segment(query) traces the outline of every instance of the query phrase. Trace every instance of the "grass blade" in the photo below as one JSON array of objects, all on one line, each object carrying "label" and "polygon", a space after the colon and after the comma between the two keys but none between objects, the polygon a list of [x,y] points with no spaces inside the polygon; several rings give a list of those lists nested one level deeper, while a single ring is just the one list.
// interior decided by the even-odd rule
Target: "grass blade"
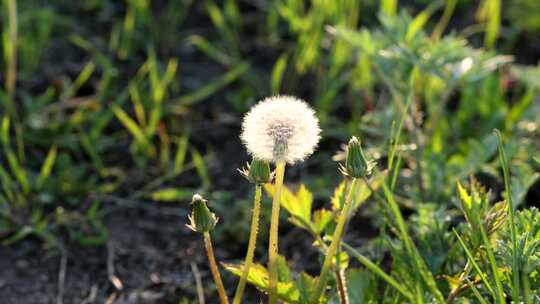
[{"label": "grass blade", "polygon": [[[381,178],[383,190],[386,200],[395,219],[399,230],[400,237],[406,248],[406,251],[416,264],[418,270],[424,281],[439,303],[445,303],[445,300],[437,285],[432,273],[429,270],[423,259],[420,255],[412,240],[398,205],[393,196],[385,179],[384,175],[378,172]],[[417,287],[421,287],[418,284]]]},{"label": "grass blade", "polygon": [[239,64],[228,72],[220,77],[211,81],[206,85],[200,88],[195,91],[188,94],[180,97],[172,103],[178,103],[185,106],[192,105],[201,101],[218,91],[247,72],[250,65],[245,62],[240,64]]},{"label": "grass blade", "polygon": [[475,270],[476,270],[482,281],[495,300],[496,300],[496,297],[492,287],[489,281],[482,270],[476,262],[474,257],[472,253],[455,229],[453,229],[453,231],[457,238],[461,246],[464,250],[469,260],[469,261]]},{"label": "grass blade", "polygon": [[178,143],[178,147],[175,155],[173,167],[173,172],[178,172],[182,171],[184,164],[188,146],[188,136],[186,135],[181,137]]},{"label": "grass blade", "polygon": [[38,190],[42,188],[45,182],[50,175],[51,172],[55,162],[57,154],[57,147],[55,144],[49,151],[43,164],[40,171],[40,174],[37,180],[37,188]]},{"label": "grass blade", "polygon": [[520,298],[519,299],[520,292],[519,257],[517,252],[518,248],[516,233],[514,209],[514,205],[512,197],[508,164],[506,154],[503,145],[502,137],[500,131],[495,128],[494,132],[497,138],[498,147],[500,164],[503,170],[503,176],[505,187],[506,199],[508,202],[508,207],[509,213],[511,234],[512,244],[512,288],[512,297],[514,301],[519,302]]},{"label": "grass blade", "polygon": [[142,129],[136,123],[125,111],[118,107],[114,107],[113,110],[114,113],[119,120],[130,133],[134,136],[135,140],[142,149],[146,152],[150,152],[150,143]]},{"label": "grass blade", "polygon": [[414,302],[414,298],[413,295],[403,288],[404,286],[398,282],[392,277],[383,271],[379,266],[372,262],[367,258],[362,255],[355,249],[344,242],[341,242],[342,246],[366,268],[371,271],[377,275],[383,280],[393,287],[401,294],[407,299],[412,302]]}]

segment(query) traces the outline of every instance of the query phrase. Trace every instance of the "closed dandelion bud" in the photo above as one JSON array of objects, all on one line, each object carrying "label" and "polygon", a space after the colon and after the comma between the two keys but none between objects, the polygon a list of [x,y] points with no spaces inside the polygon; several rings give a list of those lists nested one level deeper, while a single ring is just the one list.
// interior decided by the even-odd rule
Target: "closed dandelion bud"
[{"label": "closed dandelion bud", "polygon": [[348,144],[347,151],[347,155],[346,160],[345,167],[341,166],[341,170],[344,175],[355,178],[360,178],[369,176],[374,166],[374,162],[372,160],[368,160],[364,154],[360,142],[358,138],[353,136]]},{"label": "closed dandelion bud", "polygon": [[253,159],[251,163],[247,165],[247,168],[239,169],[240,174],[246,178],[249,181],[256,184],[262,184],[269,183],[272,179],[272,175],[269,164],[268,162],[263,160]]},{"label": "closed dandelion bud", "polygon": [[213,230],[217,223],[218,219],[215,214],[210,211],[206,204],[207,201],[199,194],[195,194],[192,199],[192,212],[190,216],[189,215],[190,224],[186,225],[189,228],[195,232],[204,233]]},{"label": "closed dandelion bud", "polygon": [[306,102],[291,96],[273,96],[265,99],[255,105],[245,116],[242,125],[242,131],[241,138],[248,151],[254,158],[275,163],[282,161],[292,164],[302,161],[313,153],[320,138],[320,131],[318,120],[313,110]]}]

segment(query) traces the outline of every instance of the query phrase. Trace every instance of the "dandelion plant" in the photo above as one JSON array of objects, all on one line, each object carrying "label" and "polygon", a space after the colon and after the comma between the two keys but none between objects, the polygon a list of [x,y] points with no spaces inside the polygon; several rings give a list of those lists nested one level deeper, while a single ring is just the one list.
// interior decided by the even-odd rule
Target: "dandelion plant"
[{"label": "dandelion plant", "polygon": [[189,217],[190,224],[186,226],[195,232],[202,233],[211,271],[219,296],[221,304],[227,304],[229,303],[223,282],[221,278],[215,257],[212,243],[210,235],[210,231],[214,229],[217,223],[218,219],[209,209],[206,204],[207,202],[201,195],[195,194],[192,199],[192,204],[193,208],[192,213]]},{"label": "dandelion plant", "polygon": [[366,177],[370,174],[374,164],[372,161],[366,159],[358,138],[354,137],[348,143],[346,163],[341,169],[342,173],[347,177],[351,179],[349,191],[344,204],[338,218],[332,241],[326,253],[326,255],[318,281],[312,299],[311,298],[312,303],[318,303],[320,296],[323,294],[326,287],[326,282],[332,266],[332,261],[338,250],[344,230],[345,224],[350,213],[351,208],[353,204],[353,198],[358,190],[358,185],[362,178]]},{"label": "dandelion plant", "polygon": [[250,154],[255,158],[268,161],[274,163],[276,167],[275,174],[275,194],[273,199],[271,217],[268,252],[269,290],[269,304],[277,304],[277,295],[278,273],[277,265],[278,249],[278,233],[281,189],[283,184],[286,163],[293,164],[302,161],[313,153],[318,143],[320,136],[319,124],[314,111],[302,100],[289,96],[275,96],[263,100],[254,106],[246,115],[243,122],[241,138]]},{"label": "dandelion plant", "polygon": [[252,217],[248,247],[244,263],[244,269],[234,296],[233,304],[241,304],[243,293],[247,282],[247,278],[252,264],[256,245],[259,222],[262,189],[261,185],[270,182],[272,176],[268,162],[256,159],[254,158],[250,165],[245,169],[239,171],[248,181],[255,184],[255,191]]}]

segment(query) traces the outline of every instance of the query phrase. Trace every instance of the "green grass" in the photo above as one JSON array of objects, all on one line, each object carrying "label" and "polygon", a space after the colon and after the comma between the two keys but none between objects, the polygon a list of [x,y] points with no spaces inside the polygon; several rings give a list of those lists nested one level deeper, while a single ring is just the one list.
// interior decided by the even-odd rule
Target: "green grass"
[{"label": "green grass", "polygon": [[[231,152],[237,159],[218,159],[223,142],[237,142],[241,117],[250,106],[267,95],[283,93],[298,95],[313,105],[322,124],[323,136],[319,151],[307,162],[308,174],[302,174],[303,189],[321,203],[346,189],[331,158],[352,135],[360,137],[367,153],[378,161],[378,176],[362,188],[362,208],[355,207],[380,233],[368,242],[345,238],[341,254],[352,254],[343,275],[362,288],[349,287],[349,298],[380,303],[442,303],[450,301],[492,302],[519,301],[534,303],[539,295],[538,264],[527,257],[537,256],[536,243],[540,236],[519,228],[530,224],[527,215],[538,198],[540,120],[538,99],[540,70],[528,46],[538,44],[540,16],[534,4],[524,1],[406,1],[369,1],[351,0],[319,1],[283,0],[263,2],[229,0],[221,1],[86,1],[82,3],[3,0],[1,8],[0,115],[0,243],[8,245],[34,235],[54,249],[60,243],[102,247],[107,237],[100,210],[114,196],[121,195],[129,201],[146,200],[187,204],[193,191],[245,193],[241,184],[235,189],[216,189],[219,179],[237,179],[235,172],[222,173],[218,162],[242,163],[247,157],[240,146]],[[310,204],[301,216],[289,210],[292,225],[307,231],[314,239],[315,249],[323,254],[334,227],[338,205]],[[285,282],[295,288],[296,301],[303,303],[316,277],[294,273]],[[338,302],[335,278],[329,280],[327,299]],[[207,125],[219,129],[220,141],[208,135]],[[233,223],[220,222],[221,229],[236,229]],[[343,160],[344,154],[338,152],[334,159]],[[319,263],[306,261],[312,270]]]}]

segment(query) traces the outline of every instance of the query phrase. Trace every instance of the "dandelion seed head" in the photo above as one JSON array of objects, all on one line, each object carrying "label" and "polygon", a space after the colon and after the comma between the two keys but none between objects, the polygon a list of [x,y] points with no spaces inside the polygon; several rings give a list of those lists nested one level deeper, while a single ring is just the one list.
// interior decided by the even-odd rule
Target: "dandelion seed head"
[{"label": "dandelion seed head", "polygon": [[291,96],[275,96],[266,98],[255,105],[245,116],[243,121],[241,138],[248,151],[253,157],[271,162],[284,161],[290,164],[302,161],[313,153],[317,145],[320,138],[320,132],[319,123],[314,111],[306,102]]}]

